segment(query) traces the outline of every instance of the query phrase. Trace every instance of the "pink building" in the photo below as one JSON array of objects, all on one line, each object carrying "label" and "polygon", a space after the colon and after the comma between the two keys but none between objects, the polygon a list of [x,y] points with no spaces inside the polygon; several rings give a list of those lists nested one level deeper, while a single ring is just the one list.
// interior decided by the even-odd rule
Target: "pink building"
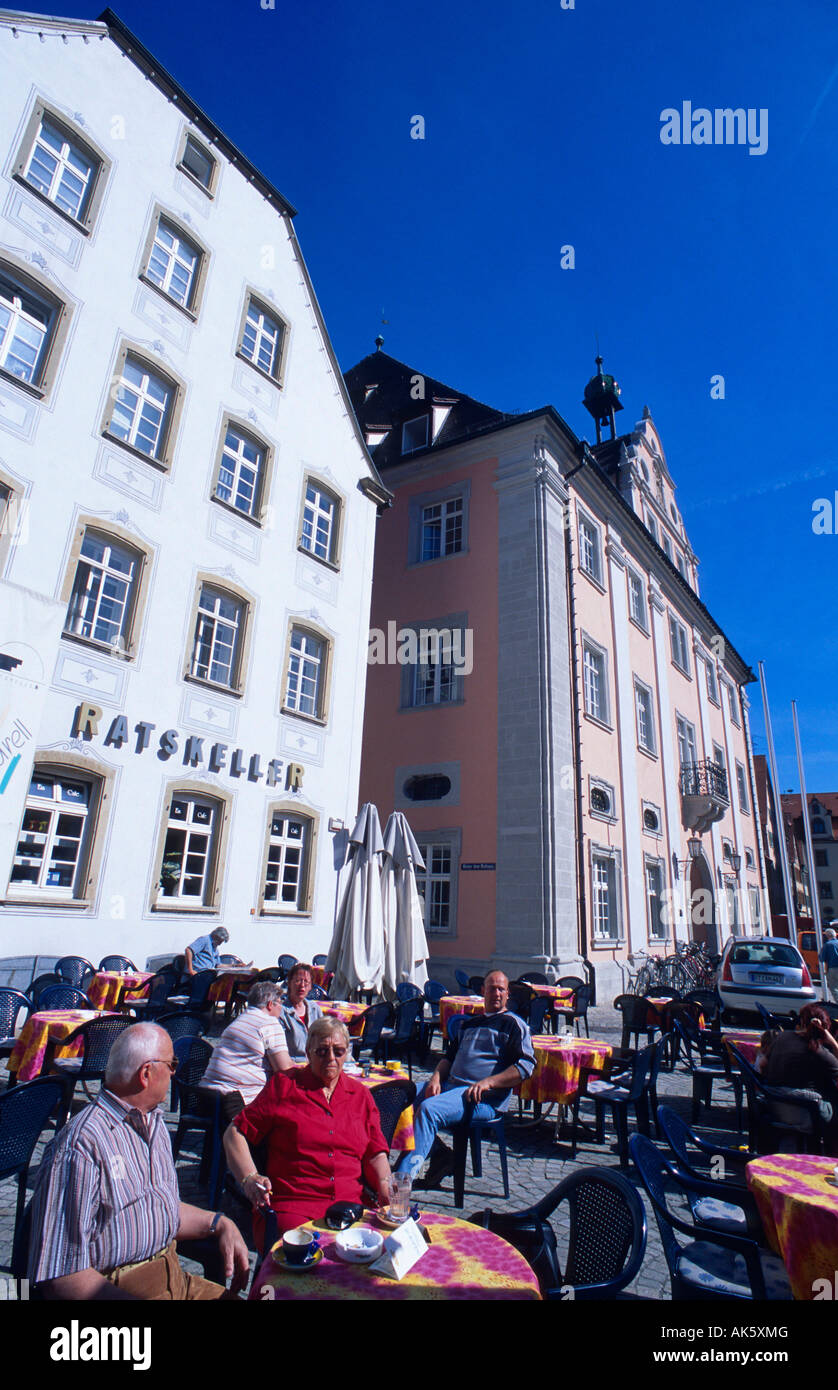
[{"label": "pink building", "polygon": [[450,980],[454,965],[481,972],[491,963],[517,975],[527,967],[577,973],[582,958],[592,962],[603,999],[621,988],[620,963],[631,953],[668,954],[677,940],[700,939],[716,950],[730,931],[759,931],[767,920],[745,688],[754,675],[699,599],[696,558],[689,544],[662,445],[648,410],[632,431],[616,436],[619,387],[600,368],[586,389],[585,402],[596,423],[597,444],[581,442],[552,407],[506,416],[389,357],[379,350],[345,374],[349,391],[373,458],[394,498],[392,510],[378,521],[360,799],[406,812],[428,861],[424,887],[432,974]]}]

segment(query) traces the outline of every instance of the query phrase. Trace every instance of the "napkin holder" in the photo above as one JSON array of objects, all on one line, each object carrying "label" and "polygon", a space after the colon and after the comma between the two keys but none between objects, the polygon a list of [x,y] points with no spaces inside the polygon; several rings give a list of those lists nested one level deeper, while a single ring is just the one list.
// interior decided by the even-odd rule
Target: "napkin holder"
[{"label": "napkin holder", "polygon": [[371,1272],[399,1281],[411,1270],[427,1251],[427,1245],[419,1227],[413,1218],[409,1218],[398,1227],[385,1241],[381,1256],[368,1266]]}]

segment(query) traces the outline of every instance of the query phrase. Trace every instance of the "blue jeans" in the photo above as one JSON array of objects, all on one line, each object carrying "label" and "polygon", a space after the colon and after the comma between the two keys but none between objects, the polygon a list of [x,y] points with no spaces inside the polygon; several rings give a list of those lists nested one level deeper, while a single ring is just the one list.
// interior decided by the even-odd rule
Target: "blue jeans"
[{"label": "blue jeans", "polygon": [[[439,1129],[448,1129],[462,1120],[465,1112],[464,1099],[468,1086],[445,1082],[441,1093],[426,1100],[424,1086],[417,1099],[414,1114],[414,1150],[403,1153],[396,1166],[395,1172],[408,1174],[413,1181],[417,1178],[430,1151]],[[482,1100],[473,1107],[473,1119],[495,1119],[499,1109]]]}]

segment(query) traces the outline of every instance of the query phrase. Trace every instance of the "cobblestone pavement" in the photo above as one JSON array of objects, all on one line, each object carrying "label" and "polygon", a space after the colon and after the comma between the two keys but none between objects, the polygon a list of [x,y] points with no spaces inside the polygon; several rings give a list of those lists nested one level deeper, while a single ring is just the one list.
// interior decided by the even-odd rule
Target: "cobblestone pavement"
[{"label": "cobblestone pavement", "polygon": [[[517,1106],[511,1101],[507,1127],[510,1197],[504,1201],[496,1145],[483,1145],[483,1177],[474,1179],[467,1164],[464,1209],[454,1209],[452,1180],[447,1178],[441,1190],[418,1194],[422,1208],[466,1216],[488,1205],[498,1212],[515,1211],[533,1204],[576,1168],[588,1165],[618,1167],[618,1156],[612,1147],[613,1131],[607,1121],[605,1146],[596,1146],[592,1134],[582,1137],[575,1162],[571,1160],[570,1141],[555,1142],[555,1125],[550,1118],[536,1128],[518,1129],[516,1125]],[[638,1276],[626,1292],[635,1298],[658,1300],[670,1298],[669,1279],[657,1227],[641,1188],[647,1214],[648,1241],[645,1258]],[[735,1144],[733,1098],[729,1085],[714,1084],[712,1109],[702,1111],[701,1133],[721,1144]],[[178,1165],[182,1197],[202,1207],[209,1205],[206,1191],[198,1184],[199,1135],[187,1135]],[[691,1081],[682,1064],[674,1073],[661,1072],[658,1087],[659,1100],[671,1105],[689,1120]],[[15,1179],[0,1183],[0,1266],[9,1266],[17,1186]],[[619,1046],[620,1017],[609,1007],[589,1011],[590,1035]],[[554,1219],[561,1259],[566,1248],[568,1217],[559,1209]],[[249,1223],[226,1195],[223,1204],[239,1221],[247,1240]],[[48,1132],[36,1151],[29,1177],[30,1193],[43,1145],[50,1137]],[[414,1067],[414,1079],[419,1086],[429,1073],[426,1067]],[[6,1071],[0,1072],[0,1087],[5,1087]],[[173,1131],[176,1118],[170,1112],[167,1116]],[[631,1169],[627,1175],[639,1187],[637,1177]],[[75,1106],[80,1107],[81,1089]]]}]

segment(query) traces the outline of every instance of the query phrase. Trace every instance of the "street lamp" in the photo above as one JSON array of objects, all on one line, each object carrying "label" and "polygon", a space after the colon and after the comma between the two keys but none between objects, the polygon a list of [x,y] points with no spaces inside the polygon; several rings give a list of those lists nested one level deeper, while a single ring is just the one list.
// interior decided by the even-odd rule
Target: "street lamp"
[{"label": "street lamp", "polygon": [[738,879],[738,877],[741,867],[741,855],[738,853],[732,853],[730,856],[729,861],[733,870]]}]

